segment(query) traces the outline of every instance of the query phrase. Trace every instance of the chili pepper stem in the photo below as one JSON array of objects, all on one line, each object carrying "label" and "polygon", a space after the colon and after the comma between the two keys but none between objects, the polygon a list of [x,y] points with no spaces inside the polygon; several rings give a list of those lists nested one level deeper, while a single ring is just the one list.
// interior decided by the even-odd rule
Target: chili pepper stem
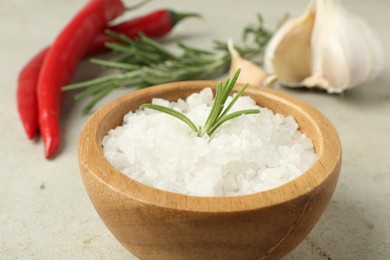
[{"label": "chili pepper stem", "polygon": [[171,10],[167,10],[170,18],[171,18],[173,26],[174,25],[175,25],[179,22],[187,18],[192,17],[201,18],[202,16],[196,13],[188,13],[178,12]]}]

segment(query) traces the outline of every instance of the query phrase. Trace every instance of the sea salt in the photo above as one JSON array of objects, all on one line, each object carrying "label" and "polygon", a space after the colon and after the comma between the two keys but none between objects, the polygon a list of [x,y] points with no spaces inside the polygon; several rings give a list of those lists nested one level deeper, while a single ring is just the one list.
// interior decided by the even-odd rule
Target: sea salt
[{"label": "sea salt", "polygon": [[[244,115],[226,122],[211,136],[197,137],[196,133],[180,120],[166,114],[149,109],[130,112],[125,116],[123,125],[109,131],[102,141],[104,155],[113,166],[124,174],[133,179],[156,188],[173,192],[198,196],[233,196],[254,193],[274,188],[286,183],[298,177],[310,167],[317,157],[314,151],[312,141],[303,133],[298,130],[298,125],[293,117],[275,114],[269,109],[257,106],[254,100],[246,96],[241,96],[232,108],[231,112],[244,109],[260,108],[260,114]],[[203,125],[213,102],[213,93],[209,87],[200,92],[193,94],[186,99],[173,102],[161,99],[153,99],[152,103],[167,106],[185,114],[197,125]]]}]

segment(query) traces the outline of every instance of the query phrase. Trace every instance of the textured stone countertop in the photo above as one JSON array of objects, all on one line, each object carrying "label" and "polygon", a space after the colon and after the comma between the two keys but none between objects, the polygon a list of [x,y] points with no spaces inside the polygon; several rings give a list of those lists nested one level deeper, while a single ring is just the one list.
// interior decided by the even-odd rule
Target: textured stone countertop
[{"label": "textured stone countertop", "polygon": [[[0,108],[1,162],[0,185],[0,259],[136,259],[121,246],[103,224],[90,202],[80,178],[77,161],[77,141],[80,129],[88,117],[82,115],[82,102],[74,103],[70,96],[66,98],[61,120],[63,142],[58,156],[52,161],[44,160],[42,140],[27,141],[16,110],[16,81],[21,67],[38,51],[52,42],[57,33],[86,2],[86,0],[61,0],[56,1],[38,0],[0,0]],[[387,55],[384,72],[374,81],[340,95],[329,95],[319,92],[286,89],[280,86],[276,88],[312,104],[329,117],[339,132],[343,147],[343,163],[338,185],[329,206],[316,226],[305,240],[284,259],[390,259],[390,157],[390,61]],[[261,12],[268,27],[272,28],[286,11],[294,17],[304,12],[308,1],[298,0],[195,1],[168,0],[164,1],[154,1],[142,8],[125,15],[130,17],[162,7],[168,7],[177,10],[198,12],[204,16],[201,20],[192,19],[180,24],[170,36],[182,38],[185,42],[198,47],[210,47],[213,39],[240,41],[241,30],[247,24],[256,22],[256,14]],[[375,28],[382,40],[386,54],[390,46],[389,19],[390,1],[380,0],[343,0],[345,6],[365,19]],[[82,62],[75,76],[75,80],[85,79],[97,72],[86,62]],[[98,104],[103,104],[131,90],[119,89]],[[124,0],[129,5],[140,1]]]}]

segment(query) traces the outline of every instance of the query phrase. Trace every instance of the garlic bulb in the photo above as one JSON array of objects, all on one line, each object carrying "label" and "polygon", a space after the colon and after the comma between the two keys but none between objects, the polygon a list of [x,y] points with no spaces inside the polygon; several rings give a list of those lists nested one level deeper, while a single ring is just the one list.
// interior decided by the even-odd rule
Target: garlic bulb
[{"label": "garlic bulb", "polygon": [[310,4],[303,15],[287,22],[276,32],[265,49],[264,64],[267,72],[276,76],[281,84],[289,86],[296,86],[317,87],[326,89],[328,93],[340,93],[346,89],[354,87],[373,79],[378,76],[384,66],[384,53],[382,45],[373,30],[360,18],[344,9],[339,0],[316,0]]},{"label": "garlic bulb", "polygon": [[227,45],[229,52],[231,56],[231,63],[229,75],[231,77],[236,73],[237,69],[241,68],[241,72],[237,80],[238,83],[249,83],[253,85],[263,85],[263,82],[268,76],[265,71],[254,63],[241,57],[236,49],[235,49],[231,40],[229,40]]}]

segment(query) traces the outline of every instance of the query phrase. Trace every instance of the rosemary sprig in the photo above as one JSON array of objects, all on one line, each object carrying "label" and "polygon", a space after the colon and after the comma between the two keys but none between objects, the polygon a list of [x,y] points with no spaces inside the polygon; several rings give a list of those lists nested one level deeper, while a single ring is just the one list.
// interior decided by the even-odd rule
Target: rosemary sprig
[{"label": "rosemary sprig", "polygon": [[[214,41],[214,47],[211,51],[191,47],[179,41],[175,43],[178,53],[172,52],[157,42],[141,34],[138,40],[133,40],[123,35],[110,31],[106,32],[118,40],[114,43],[108,43],[107,47],[111,49],[117,55],[110,60],[92,59],[91,62],[107,69],[113,70],[111,75],[99,77],[88,81],[76,83],[63,87],[63,90],[84,89],[74,97],[77,100],[90,96],[93,98],[86,104],[84,111],[88,112],[97,102],[111,91],[122,86],[129,86],[141,88],[163,83],[186,80],[203,79],[211,79],[219,76],[228,71],[231,60],[229,52],[226,43],[218,41]],[[252,60],[258,58],[261,60],[264,48],[273,34],[264,27],[261,17],[259,15],[259,24],[256,26],[246,27],[243,33],[244,44],[235,47],[243,58]],[[247,42],[251,39],[250,43]]]},{"label": "rosemary sprig", "polygon": [[162,112],[177,118],[185,123],[200,137],[204,136],[206,134],[210,136],[224,123],[232,119],[244,114],[253,114],[260,113],[260,109],[250,109],[237,111],[229,114],[228,113],[234,104],[246,89],[248,85],[248,83],[237,93],[227,107],[225,109],[225,104],[229,95],[232,91],[235,84],[240,73],[240,69],[238,69],[235,74],[231,80],[228,78],[224,83],[218,82],[213,104],[209,114],[203,127],[199,126],[198,127],[186,116],[182,113],[170,108],[159,105],[147,103],[140,106],[140,109],[144,109],[147,108]]}]

